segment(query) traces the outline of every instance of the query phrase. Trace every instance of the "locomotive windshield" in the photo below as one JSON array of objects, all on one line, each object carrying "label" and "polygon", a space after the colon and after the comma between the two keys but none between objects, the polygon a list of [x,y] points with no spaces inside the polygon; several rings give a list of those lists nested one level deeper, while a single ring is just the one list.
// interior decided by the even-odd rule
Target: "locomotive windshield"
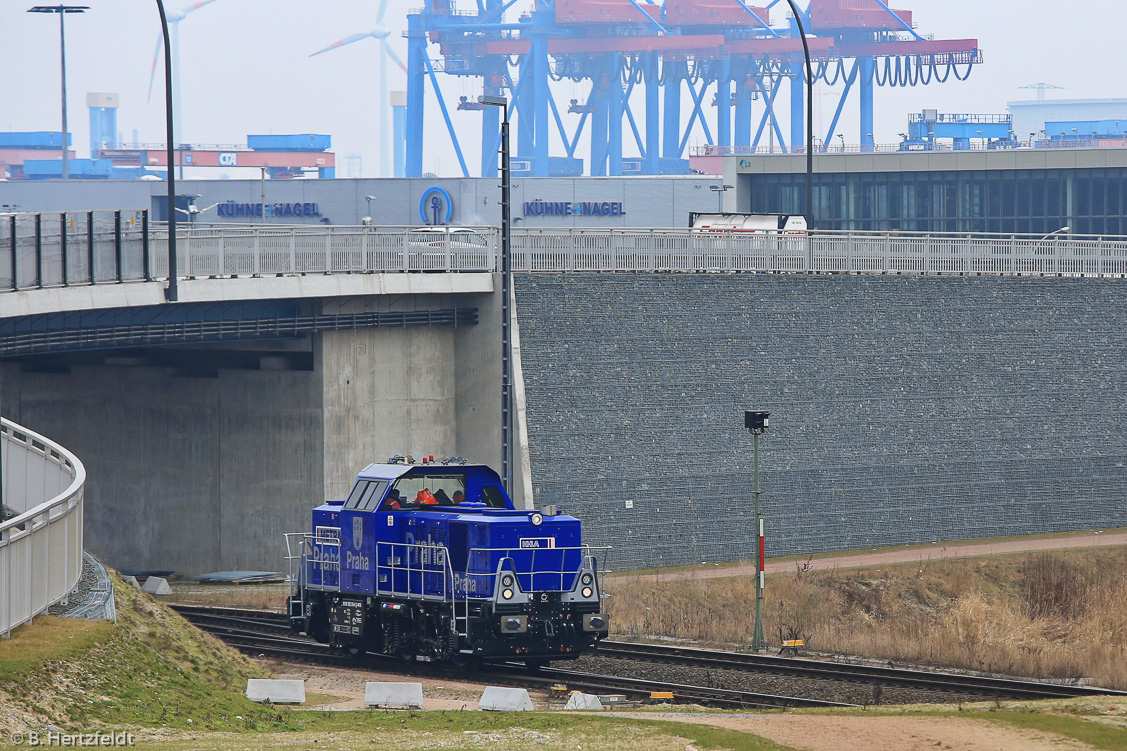
[{"label": "locomotive windshield", "polygon": [[413,474],[396,480],[392,487],[399,492],[400,497],[408,504],[418,504],[424,507],[443,506],[454,506],[463,501],[481,501],[492,507],[505,508],[504,500],[499,490],[491,487],[482,488],[481,497],[469,497],[465,475],[444,473],[439,472],[431,474]]},{"label": "locomotive windshield", "polygon": [[[414,475],[401,478],[395,482],[393,488],[399,490],[401,497],[408,503],[423,503],[428,496],[433,496],[434,501],[426,501],[441,506],[452,506],[465,499],[466,488],[465,477],[461,475],[443,474]],[[455,494],[459,494],[456,501]]]}]

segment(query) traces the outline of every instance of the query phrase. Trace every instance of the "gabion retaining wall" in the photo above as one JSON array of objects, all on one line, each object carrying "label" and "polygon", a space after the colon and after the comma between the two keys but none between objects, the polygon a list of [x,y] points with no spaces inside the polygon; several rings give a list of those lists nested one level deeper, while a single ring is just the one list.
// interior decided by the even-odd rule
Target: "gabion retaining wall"
[{"label": "gabion retaining wall", "polygon": [[1121,280],[990,277],[797,276],[741,274],[524,274],[516,283],[536,503],[556,503],[584,520],[589,542],[615,546],[611,564],[616,569],[753,557],[752,439],[743,427],[743,409],[771,411],[771,431],[761,442],[761,478],[770,556],[1127,524],[1127,283]]}]

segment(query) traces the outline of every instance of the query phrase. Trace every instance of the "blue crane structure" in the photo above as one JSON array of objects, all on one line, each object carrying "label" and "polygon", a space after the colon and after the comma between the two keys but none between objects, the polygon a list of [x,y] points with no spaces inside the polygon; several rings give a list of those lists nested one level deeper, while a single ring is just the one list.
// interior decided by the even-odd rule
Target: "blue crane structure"
[{"label": "blue crane structure", "polygon": [[910,115],[908,133],[902,135],[899,151],[926,150],[930,151],[939,149],[938,139],[951,139],[951,149],[956,150],[968,150],[975,141],[990,149],[1015,148],[1018,144],[1012,129],[1012,116],[1007,114],[941,114],[933,109]]},{"label": "blue crane structure", "polygon": [[[783,150],[800,151],[804,148],[805,69],[802,43],[789,10],[782,28],[772,27],[770,13],[779,0],[760,7],[737,0],[664,0],[660,5],[644,0],[538,0],[514,22],[503,17],[517,0],[477,0],[473,11],[456,11],[453,0],[425,0],[425,6],[407,16],[406,176],[421,176],[424,146],[424,106],[428,81],[434,92],[463,176],[470,176],[450,109],[442,95],[439,75],[481,78],[483,94],[509,96],[517,135],[513,174],[540,177],[583,174],[583,163],[575,154],[585,131],[590,145],[589,175],[688,173],[684,156],[690,135],[698,124],[706,142],[723,153],[752,153],[771,133]],[[913,30],[911,11],[891,9],[883,0],[810,0],[802,14],[815,80],[844,87],[821,148],[831,141],[851,92],[858,90],[862,152],[873,148],[873,93],[877,86],[911,86],[965,79],[982,58],[976,39],[928,40]],[[481,111],[481,176],[496,176],[499,139],[499,112],[463,97],[458,109]],[[562,108],[553,96],[552,83],[566,80],[590,87],[588,97]],[[775,110],[782,88],[789,92],[789,139],[785,137]],[[643,92],[641,129],[633,105],[636,88]],[[624,156],[624,138],[632,138],[640,157]],[[557,136],[565,153],[552,155],[549,144]],[[763,103],[756,117],[753,101]]]}]

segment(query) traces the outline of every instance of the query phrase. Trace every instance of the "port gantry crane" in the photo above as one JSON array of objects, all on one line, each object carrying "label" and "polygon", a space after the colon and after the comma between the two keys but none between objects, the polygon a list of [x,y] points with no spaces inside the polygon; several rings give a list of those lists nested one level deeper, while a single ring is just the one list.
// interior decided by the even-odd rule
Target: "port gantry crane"
[{"label": "port gantry crane", "polygon": [[[438,74],[481,78],[484,94],[509,96],[518,142],[512,165],[514,174],[540,177],[583,174],[583,162],[574,155],[585,129],[590,143],[589,175],[688,173],[685,149],[696,125],[716,153],[753,153],[771,133],[783,151],[803,150],[805,62],[797,27],[786,3],[779,8],[778,26],[772,26],[771,11],[781,0],[755,7],[740,0],[666,0],[660,5],[643,0],[533,0],[534,8],[509,22],[503,16],[518,0],[477,0],[473,11],[456,10],[453,0],[427,0],[424,8],[408,13],[407,39],[406,176],[422,175],[425,91],[430,81],[464,177],[469,174],[450,109],[442,96]],[[815,80],[844,87],[820,150],[830,143],[852,90],[859,92],[861,151],[873,150],[873,93],[876,86],[911,86],[965,79],[982,56],[975,39],[933,40],[914,31],[911,11],[893,9],[880,0],[810,0],[802,14]],[[478,105],[475,98],[463,97],[458,109],[481,111],[481,176],[496,176],[500,138],[498,108]],[[553,96],[552,83],[565,80],[589,86],[589,95],[562,108]],[[785,137],[776,112],[783,79],[789,79],[789,139]],[[636,88],[643,92],[643,125],[640,129],[632,104]],[[623,139],[627,128],[640,156],[624,158]],[[554,127],[566,153],[552,155],[548,149]],[[687,121],[682,115],[682,96],[692,105]],[[752,116],[755,99],[763,103],[758,117]],[[438,57],[432,60],[432,45],[437,45]]]}]

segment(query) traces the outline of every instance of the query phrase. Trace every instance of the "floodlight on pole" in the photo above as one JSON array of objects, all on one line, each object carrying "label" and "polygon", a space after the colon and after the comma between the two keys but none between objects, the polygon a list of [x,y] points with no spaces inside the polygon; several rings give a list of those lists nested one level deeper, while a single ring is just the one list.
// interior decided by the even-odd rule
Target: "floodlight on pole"
[{"label": "floodlight on pole", "polygon": [[511,238],[511,204],[510,195],[511,183],[508,102],[507,97],[496,95],[480,95],[477,100],[479,104],[502,107],[501,140],[501,196],[502,330],[502,480],[511,499],[514,495],[512,367],[511,309],[512,305]]},{"label": "floodlight on pole", "polygon": [[56,5],[50,6],[38,5],[27,10],[31,13],[51,13],[58,14],[60,26],[61,91],[61,109],[62,131],[61,137],[62,145],[61,178],[69,179],[69,171],[67,107],[66,70],[65,41],[65,24],[64,20],[66,14],[82,13],[89,9],[89,6],[68,5]]},{"label": "floodlight on pole", "polygon": [[756,609],[752,650],[759,652],[765,651],[767,647],[762,624],[762,603],[765,580],[765,562],[764,525],[761,513],[760,499],[761,493],[759,482],[759,437],[767,432],[769,424],[769,412],[755,411],[745,411],[745,427],[753,435],[754,449],[754,477],[755,521],[758,540],[757,552]]},{"label": "floodlight on pole", "polygon": [[716,192],[718,197],[718,212],[723,213],[723,194],[728,190],[733,188],[735,186],[724,184],[722,185],[710,185],[709,187],[710,191]]}]

